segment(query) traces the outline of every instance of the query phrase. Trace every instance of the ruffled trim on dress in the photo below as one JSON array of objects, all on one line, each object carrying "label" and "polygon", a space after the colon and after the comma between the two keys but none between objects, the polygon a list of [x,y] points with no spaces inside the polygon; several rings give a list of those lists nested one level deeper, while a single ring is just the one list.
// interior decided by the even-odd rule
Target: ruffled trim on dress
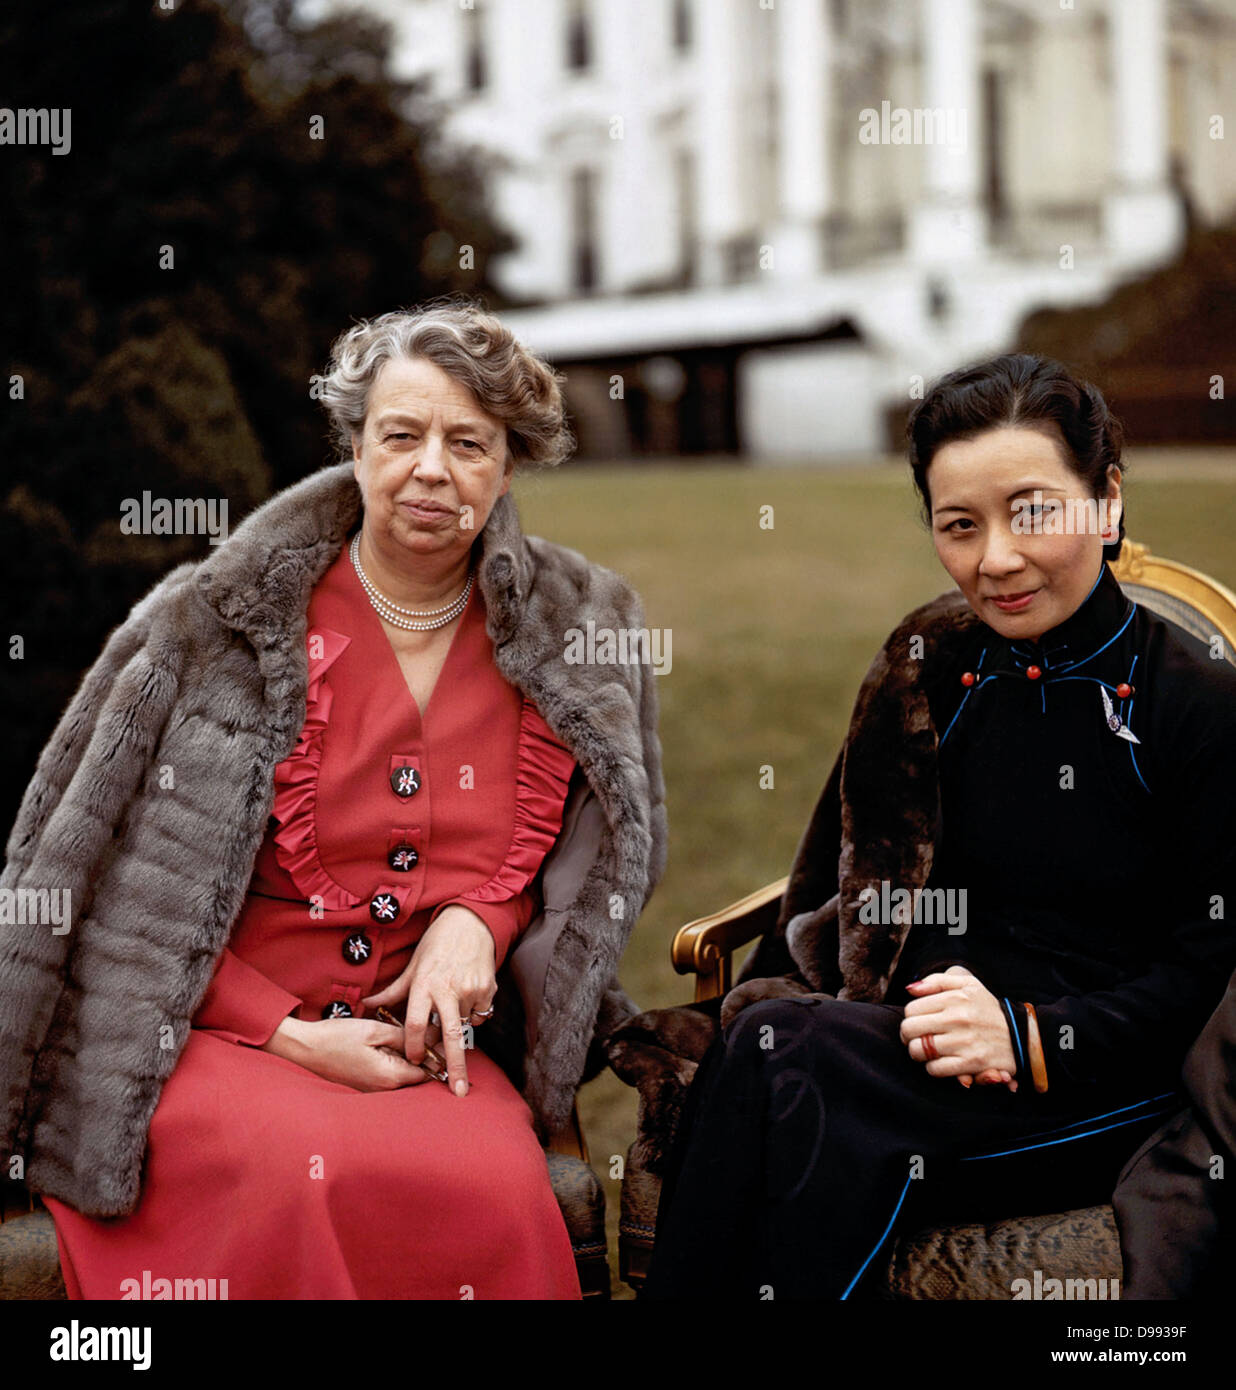
[{"label": "ruffled trim on dress", "polygon": [[318,898],[327,910],[347,909],[364,902],[332,878],[321,862],[316,839],[316,800],[324,732],[329,722],[333,691],[323,678],[330,667],[352,641],[350,637],[319,626],[306,635],[311,653],[316,639],[322,640],[323,656],[310,658],[305,721],[295,749],[275,768],[274,781],[276,790],[272,814],[280,826],[273,836],[276,859],[307,899]]},{"label": "ruffled trim on dress", "polygon": [[532,881],[561,830],[567,791],[577,761],[553,734],[531,700],[524,696],[517,754],[515,810],[511,841],[500,870],[480,886],[460,892],[454,901],[498,902],[518,896]]}]

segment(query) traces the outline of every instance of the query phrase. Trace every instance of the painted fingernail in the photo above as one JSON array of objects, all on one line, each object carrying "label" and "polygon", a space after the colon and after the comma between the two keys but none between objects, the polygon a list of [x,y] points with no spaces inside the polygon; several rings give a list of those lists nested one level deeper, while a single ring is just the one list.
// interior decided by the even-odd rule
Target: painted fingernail
[{"label": "painted fingernail", "polygon": [[961,1083],[966,1089],[970,1089],[973,1084],[971,1078],[965,1077],[960,1077],[959,1079]]}]

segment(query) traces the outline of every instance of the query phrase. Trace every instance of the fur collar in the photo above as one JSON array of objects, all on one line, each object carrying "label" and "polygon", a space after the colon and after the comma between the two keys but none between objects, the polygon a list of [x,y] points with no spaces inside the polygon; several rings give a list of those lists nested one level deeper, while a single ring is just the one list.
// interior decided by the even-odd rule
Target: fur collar
[{"label": "fur collar", "polygon": [[[249,636],[258,645],[271,645],[307,608],[310,591],[333,561],[360,519],[362,499],[350,462],[326,467],[276,496],[250,514],[232,536],[198,570],[197,583],[203,595],[225,623]],[[531,587],[533,564],[519,524],[515,501],[509,492],[499,498],[479,536],[481,556],[477,580],[486,605],[490,636],[496,643],[506,640],[517,624]]]},{"label": "fur collar", "polygon": [[[70,932],[12,929],[0,932],[0,1154],[26,1152],[28,1184],[93,1216],[122,1215],[136,1203],[149,1121],[243,901],[272,805],[274,768],[292,749],[304,721],[308,674],[306,623],[309,596],[360,517],[361,497],[349,463],[321,470],[257,508],[207,560],[173,569],[112,634],[46,746],[8,841],[3,886],[70,890],[74,913]],[[485,1034],[492,1047],[504,1027],[513,1049],[508,1074],[520,1086],[543,1139],[566,1123],[580,1079],[601,1059],[593,1045],[635,1011],[615,978],[625,941],[664,868],[667,838],[654,677],[645,665],[568,664],[564,634],[588,621],[619,629],[645,626],[640,602],[621,578],[568,548],[522,534],[510,495],[500,498],[479,537],[479,581],[498,670],[534,704],[577,761],[560,836],[543,864],[544,906],[507,959],[512,979]],[[165,764],[185,772],[185,788],[170,796],[148,769]],[[177,846],[176,873],[168,870],[168,846]]]},{"label": "fur collar", "polygon": [[885,880],[911,890],[924,886],[931,872],[939,830],[938,733],[933,715],[934,673],[953,673],[961,652],[982,624],[956,589],[911,612],[895,629],[871,664],[860,688],[847,737],[796,853],[775,930],[766,936],[741,972],[742,982],[798,970],[814,989],[855,1001],[882,1002],[909,932],[910,921],[868,925],[858,920],[864,890]]},{"label": "fur collar", "polygon": [[[571,549],[522,534],[515,500],[509,492],[499,498],[479,536],[478,584],[487,610],[486,626],[500,673],[533,701],[551,729],[570,749],[599,796],[612,829],[625,823],[661,861],[664,856],[647,833],[650,806],[656,806],[658,792],[642,782],[642,757],[632,766],[614,748],[616,720],[632,712],[637,726],[641,712],[615,708],[615,686],[624,668],[606,665],[564,665],[564,633],[591,618],[599,627],[643,627],[642,608],[620,578]],[[271,701],[272,726],[278,729],[286,754],[294,744],[304,717],[304,690],[307,683],[306,614],[311,589],[330,566],[361,517],[362,497],[349,462],[326,467],[258,507],[199,569],[195,580],[201,595],[224,623],[245,635],[257,650]],[[654,862],[653,882],[661,875]]]}]

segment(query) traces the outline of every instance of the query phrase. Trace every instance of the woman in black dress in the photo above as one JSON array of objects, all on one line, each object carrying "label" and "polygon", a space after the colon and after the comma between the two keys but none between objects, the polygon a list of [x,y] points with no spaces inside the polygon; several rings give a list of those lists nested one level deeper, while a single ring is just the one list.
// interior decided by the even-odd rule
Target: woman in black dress
[{"label": "woman in black dress", "polygon": [[1222,908],[1236,886],[1231,788],[1236,784],[1236,670],[1201,642],[1126,598],[1107,566],[1123,538],[1119,428],[1099,393],[1055,363],[1016,354],[950,374],[929,392],[909,421],[910,459],[940,561],[967,602],[965,633],[924,660],[921,678],[936,736],[940,829],[928,882],[954,908],[946,922],[913,921],[881,1003],[837,998],[839,972],[817,993],[750,1004],[729,1023],[697,1070],[664,1186],[646,1297],[853,1297],[867,1292],[893,1231],[909,1216],[1003,1217],[1109,1201],[1122,1162],[1180,1103],[1181,1060],[1224,992],[1236,951]]}]

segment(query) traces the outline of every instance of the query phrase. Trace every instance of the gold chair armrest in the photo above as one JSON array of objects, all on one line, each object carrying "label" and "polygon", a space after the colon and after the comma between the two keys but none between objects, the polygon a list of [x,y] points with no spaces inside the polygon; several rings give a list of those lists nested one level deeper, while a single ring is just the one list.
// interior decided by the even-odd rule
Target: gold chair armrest
[{"label": "gold chair armrest", "polygon": [[677,973],[697,975],[695,1002],[724,996],[732,985],[732,953],[775,925],[789,877],[782,877],[713,914],[695,920],[681,927],[675,935],[671,949],[672,964]]}]

